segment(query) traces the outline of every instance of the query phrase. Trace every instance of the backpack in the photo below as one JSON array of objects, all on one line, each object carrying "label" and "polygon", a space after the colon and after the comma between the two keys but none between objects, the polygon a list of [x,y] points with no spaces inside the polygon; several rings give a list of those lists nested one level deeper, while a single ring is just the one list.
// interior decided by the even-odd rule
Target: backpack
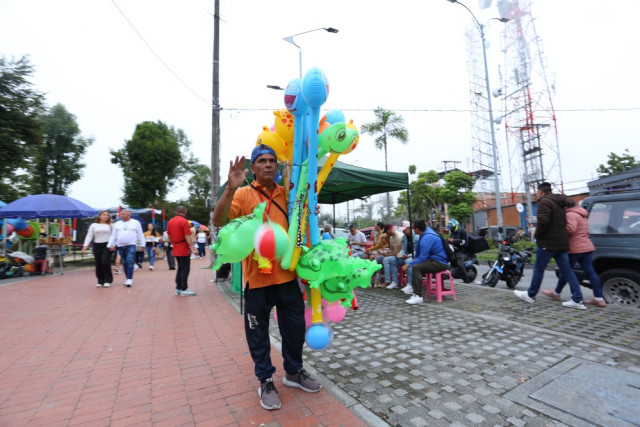
[{"label": "backpack", "polygon": [[439,234],[435,232],[433,232],[433,234],[440,238],[444,251],[446,255],[447,262],[450,264],[455,260],[455,258],[453,250],[450,244]]},{"label": "backpack", "polygon": [[447,261],[450,265],[455,259],[454,253],[452,248],[450,244],[440,235],[439,237],[440,237],[447,260]]}]

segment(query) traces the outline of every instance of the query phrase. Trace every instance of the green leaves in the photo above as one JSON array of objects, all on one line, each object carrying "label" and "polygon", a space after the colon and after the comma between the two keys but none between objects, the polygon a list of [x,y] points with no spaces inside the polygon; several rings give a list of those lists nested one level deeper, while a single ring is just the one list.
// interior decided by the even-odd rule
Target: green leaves
[{"label": "green leaves", "polygon": [[160,121],[156,122],[145,121],[137,125],[131,140],[126,141],[124,147],[119,150],[110,150],[111,162],[120,166],[123,172],[125,184],[123,202],[129,206],[144,207],[155,205],[165,200],[167,195],[178,179],[188,168],[184,158],[190,154],[188,150],[190,142],[182,130],[171,127]]},{"label": "green leaves", "polygon": [[0,199],[9,202],[27,194],[30,177],[28,170],[31,165],[31,159],[36,152],[42,141],[42,133],[38,119],[40,114],[44,111],[44,95],[33,87],[29,79],[33,75],[34,70],[27,56],[17,60],[0,57]]},{"label": "green leaves", "polygon": [[32,189],[38,193],[45,193],[66,195],[68,188],[82,177],[82,170],[85,166],[81,159],[89,145],[93,143],[93,138],[81,138],[80,130],[74,115],[68,112],[63,104],[57,104],[39,118],[43,134],[43,146],[34,156]]},{"label": "green leaves", "polygon": [[640,161],[638,161],[630,154],[629,149],[625,149],[625,154],[622,155],[618,155],[612,152],[609,155],[609,159],[606,165],[601,164],[597,170],[600,178],[605,177],[613,174],[622,172],[635,167],[640,166]]}]

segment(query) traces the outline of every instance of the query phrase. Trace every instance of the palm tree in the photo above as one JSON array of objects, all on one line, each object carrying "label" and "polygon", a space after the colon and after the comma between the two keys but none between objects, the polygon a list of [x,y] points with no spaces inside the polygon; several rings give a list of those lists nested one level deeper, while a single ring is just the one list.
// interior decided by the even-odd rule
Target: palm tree
[{"label": "palm tree", "polygon": [[[384,150],[385,164],[385,171],[388,171],[388,164],[387,159],[389,138],[393,138],[404,144],[408,143],[408,132],[404,126],[404,119],[393,111],[384,109],[383,107],[378,107],[374,112],[377,121],[361,125],[361,132],[364,134],[368,133],[375,137],[374,141],[377,148]],[[389,193],[387,193],[387,213],[389,216],[391,210]]]}]

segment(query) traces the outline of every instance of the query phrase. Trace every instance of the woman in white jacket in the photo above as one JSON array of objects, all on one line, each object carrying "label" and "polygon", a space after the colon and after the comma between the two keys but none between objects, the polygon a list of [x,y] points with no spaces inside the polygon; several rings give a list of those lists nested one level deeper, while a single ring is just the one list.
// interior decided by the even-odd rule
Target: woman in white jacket
[{"label": "woman in white jacket", "polygon": [[107,250],[107,246],[112,230],[112,225],[110,216],[107,211],[101,211],[98,216],[95,223],[90,226],[81,251],[85,252],[93,239],[93,249],[95,264],[96,276],[98,280],[97,287],[110,287],[113,280],[110,263],[111,252]]}]

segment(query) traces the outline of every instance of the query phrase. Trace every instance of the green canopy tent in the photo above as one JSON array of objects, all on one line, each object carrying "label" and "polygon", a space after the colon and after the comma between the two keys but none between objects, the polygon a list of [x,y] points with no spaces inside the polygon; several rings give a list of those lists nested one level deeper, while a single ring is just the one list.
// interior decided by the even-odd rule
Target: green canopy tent
[{"label": "green canopy tent", "polygon": [[[362,199],[377,194],[409,189],[408,173],[387,172],[355,166],[337,161],[328,176],[319,194],[318,203],[334,205],[356,199]],[[246,159],[245,167],[250,170],[244,185],[253,181],[254,177],[250,169],[250,160]],[[319,171],[327,157],[319,160],[318,169]],[[219,191],[220,197],[226,186],[226,181]],[[411,216],[411,209],[408,205],[409,218]],[[335,221],[335,205],[334,207],[334,223]]]}]

